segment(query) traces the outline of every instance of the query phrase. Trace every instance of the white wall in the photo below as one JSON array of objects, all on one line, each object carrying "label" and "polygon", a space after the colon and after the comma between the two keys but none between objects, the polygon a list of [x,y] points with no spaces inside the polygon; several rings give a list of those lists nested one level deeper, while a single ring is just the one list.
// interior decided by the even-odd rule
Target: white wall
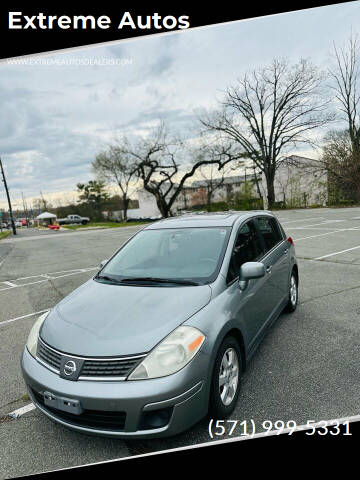
[{"label": "white wall", "polygon": [[148,218],[157,217],[161,216],[160,212],[157,206],[156,201],[153,195],[148,192],[144,190],[139,190],[138,193],[139,208],[135,209],[128,209],[127,216],[128,214],[128,218]]},{"label": "white wall", "polygon": [[[304,204],[306,196],[306,206],[317,204],[326,205],[327,199],[327,194],[326,177],[322,178],[309,170],[296,166],[287,166],[283,165],[277,170],[274,183],[275,191],[275,201],[282,202],[285,200],[288,206],[298,207],[297,202]],[[261,183],[261,189],[264,195],[265,208],[267,208],[267,191],[265,178],[263,173]],[[304,158],[304,161],[309,160]]]}]

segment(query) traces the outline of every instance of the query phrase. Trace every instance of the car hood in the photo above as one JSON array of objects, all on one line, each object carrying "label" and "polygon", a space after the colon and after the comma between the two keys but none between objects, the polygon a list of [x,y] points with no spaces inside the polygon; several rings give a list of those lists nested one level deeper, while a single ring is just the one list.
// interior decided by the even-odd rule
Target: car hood
[{"label": "car hood", "polygon": [[62,300],[55,308],[51,310],[42,326],[40,333],[42,339],[52,347],[66,353],[82,356],[120,356],[148,352],[167,335],[178,326],[201,309],[211,300],[211,289],[208,285],[200,286],[169,287],[161,286],[138,286],[112,285],[97,282],[91,279]]}]

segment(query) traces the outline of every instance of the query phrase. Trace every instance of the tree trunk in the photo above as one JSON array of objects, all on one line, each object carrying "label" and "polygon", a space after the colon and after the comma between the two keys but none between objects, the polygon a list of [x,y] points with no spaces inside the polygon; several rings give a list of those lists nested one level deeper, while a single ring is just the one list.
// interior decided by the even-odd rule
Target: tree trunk
[{"label": "tree trunk", "polygon": [[123,218],[126,223],[128,219],[127,217],[127,213],[129,205],[130,199],[125,195],[123,195]]},{"label": "tree trunk", "polygon": [[164,202],[160,202],[159,204],[158,202],[158,207],[163,218],[167,218],[171,216],[172,216],[171,213],[170,209],[169,209],[167,204]]},{"label": "tree trunk", "polygon": [[265,172],[266,183],[267,187],[267,191],[268,209],[271,210],[274,206],[275,201],[275,197],[274,178],[275,176],[273,172]]},{"label": "tree trunk", "polygon": [[171,214],[171,211],[165,199],[158,195],[156,195],[156,202],[159,210],[163,218],[168,218],[169,216],[173,216]]},{"label": "tree trunk", "polygon": [[257,192],[262,205],[262,209],[264,209],[264,204],[263,199],[260,188],[258,178],[256,174],[256,171],[254,167],[255,184],[256,182]]},{"label": "tree trunk", "polygon": [[207,211],[210,212],[211,210],[211,206],[212,194],[211,190],[208,189],[207,194]]},{"label": "tree trunk", "polygon": [[147,185],[144,185],[144,189],[148,192],[155,196],[156,203],[158,208],[163,218],[167,218],[172,215],[171,214],[171,209],[164,198],[159,192],[159,191],[152,188]]}]

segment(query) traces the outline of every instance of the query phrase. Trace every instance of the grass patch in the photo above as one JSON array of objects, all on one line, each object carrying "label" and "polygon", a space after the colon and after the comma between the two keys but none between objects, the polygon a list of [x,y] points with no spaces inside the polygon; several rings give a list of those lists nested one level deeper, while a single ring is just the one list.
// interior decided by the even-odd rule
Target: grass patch
[{"label": "grass patch", "polygon": [[92,227],[111,228],[115,228],[132,226],[146,224],[150,222],[139,221],[139,222],[132,221],[130,222],[119,222],[121,223],[113,222],[89,222],[88,224],[84,225],[62,225],[62,227],[73,230],[82,229]]},{"label": "grass patch", "polygon": [[9,230],[10,231],[0,232],[0,240],[5,238],[11,234],[11,231]]}]

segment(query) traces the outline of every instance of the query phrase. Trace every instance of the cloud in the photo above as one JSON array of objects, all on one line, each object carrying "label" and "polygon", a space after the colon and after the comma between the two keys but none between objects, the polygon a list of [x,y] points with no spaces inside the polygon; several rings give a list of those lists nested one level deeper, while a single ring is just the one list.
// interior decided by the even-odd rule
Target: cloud
[{"label": "cloud", "polygon": [[[343,4],[251,20],[138,39],[44,56],[44,65],[0,63],[0,151],[5,167],[12,196],[20,199],[22,191],[28,197],[38,196],[40,190],[45,194],[73,191],[79,181],[84,182],[92,178],[91,163],[95,156],[115,134],[127,133],[131,135],[148,132],[160,118],[166,120],[174,133],[181,132],[190,137],[196,137],[196,112],[203,108],[215,107],[225,88],[250,68],[267,63],[275,56],[285,56],[295,62],[301,57],[311,57],[316,64],[326,68],[333,41],[343,43],[352,28],[354,32],[359,31],[360,10],[358,2]],[[0,184],[0,207],[5,205],[5,194]],[[128,59],[129,63],[112,65],[110,61]]]}]

